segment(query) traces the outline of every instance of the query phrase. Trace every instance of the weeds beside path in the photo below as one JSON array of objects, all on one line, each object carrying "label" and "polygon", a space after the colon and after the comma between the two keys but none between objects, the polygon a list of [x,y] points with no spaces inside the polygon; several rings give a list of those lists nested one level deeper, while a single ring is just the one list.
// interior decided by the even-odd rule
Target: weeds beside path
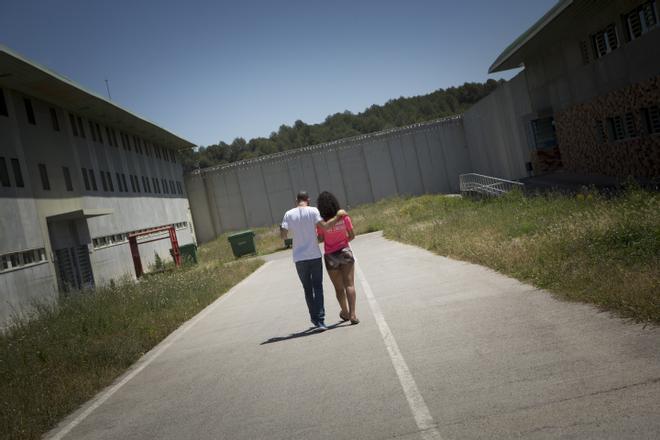
[{"label": "weeds beside path", "polygon": [[549,290],[566,299],[591,303],[638,321],[660,323],[660,194],[639,190],[630,190],[618,197],[606,198],[594,193],[565,196],[557,194],[529,198],[515,193],[499,199],[475,200],[437,195],[388,200],[351,210],[353,222],[359,233],[383,229],[385,237],[419,246],[441,255],[486,266],[518,279]]},{"label": "weeds beside path", "polygon": [[200,248],[198,265],[145,276],[140,283],[128,283],[70,295],[54,308],[43,307],[36,319],[18,324],[4,335],[0,335],[0,439],[37,439],[67,415],[113,381],[140,357],[182,324],[260,266],[262,262],[258,260],[240,260],[235,264],[225,264],[234,260],[225,236]]}]

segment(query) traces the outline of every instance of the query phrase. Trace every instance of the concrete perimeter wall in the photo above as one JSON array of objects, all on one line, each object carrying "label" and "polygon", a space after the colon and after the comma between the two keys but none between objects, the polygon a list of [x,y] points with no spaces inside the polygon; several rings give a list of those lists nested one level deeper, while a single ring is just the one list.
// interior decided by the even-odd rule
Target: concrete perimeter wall
[{"label": "concrete perimeter wall", "polygon": [[309,147],[204,170],[186,176],[186,185],[198,242],[207,242],[223,232],[280,223],[285,211],[294,206],[295,195],[300,190],[308,191],[313,201],[321,191],[326,190],[335,194],[343,206],[348,208],[398,195],[418,195],[428,193],[455,193],[459,191],[459,174],[471,172],[472,168],[464,130],[462,117],[453,117]]},{"label": "concrete perimeter wall", "polygon": [[467,110],[463,116],[466,140],[469,147],[471,162],[475,173],[513,180],[527,176],[526,163],[530,161],[530,155],[532,148],[530,144],[529,121],[533,119],[531,103],[527,89],[525,74],[521,72],[509,81],[501,85],[494,91]]}]

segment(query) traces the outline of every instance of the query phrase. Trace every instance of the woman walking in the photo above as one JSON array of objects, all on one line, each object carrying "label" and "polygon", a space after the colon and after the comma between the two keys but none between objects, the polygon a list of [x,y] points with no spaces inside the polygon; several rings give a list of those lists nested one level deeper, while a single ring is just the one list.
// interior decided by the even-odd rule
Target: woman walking
[{"label": "woman walking", "polygon": [[[354,284],[354,257],[348,242],[355,238],[351,218],[347,215],[337,221],[335,225],[329,229],[317,228],[318,239],[324,243],[324,258],[327,271],[335,289],[337,299],[341,308],[340,317],[344,322],[350,320],[351,324],[356,324],[360,322],[356,315],[356,294]],[[325,191],[319,194],[317,201],[317,206],[322,218],[326,221],[335,217],[340,208],[339,203],[335,196],[329,192]]]}]

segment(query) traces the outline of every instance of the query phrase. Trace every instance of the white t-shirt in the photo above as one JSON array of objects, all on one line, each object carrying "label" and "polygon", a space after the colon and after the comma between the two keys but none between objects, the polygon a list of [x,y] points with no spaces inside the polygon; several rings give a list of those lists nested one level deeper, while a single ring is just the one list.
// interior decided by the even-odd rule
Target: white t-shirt
[{"label": "white t-shirt", "polygon": [[293,235],[293,258],[294,262],[321,258],[321,253],[318,242],[316,232],[316,224],[323,220],[317,208],[313,207],[302,206],[291,209],[285,213],[281,226]]}]

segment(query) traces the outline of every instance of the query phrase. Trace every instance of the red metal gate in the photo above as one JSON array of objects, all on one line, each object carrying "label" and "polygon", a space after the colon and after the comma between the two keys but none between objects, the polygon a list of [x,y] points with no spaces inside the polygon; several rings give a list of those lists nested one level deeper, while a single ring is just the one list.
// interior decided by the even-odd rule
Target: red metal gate
[{"label": "red metal gate", "polygon": [[142,266],[138,245],[165,239],[168,237],[158,237],[138,243],[137,238],[143,236],[153,234],[159,232],[168,231],[169,238],[171,243],[172,256],[177,267],[181,266],[181,258],[175,227],[173,226],[163,226],[129,234],[128,237],[129,244],[134,264],[136,275],[139,278],[144,274]]}]

